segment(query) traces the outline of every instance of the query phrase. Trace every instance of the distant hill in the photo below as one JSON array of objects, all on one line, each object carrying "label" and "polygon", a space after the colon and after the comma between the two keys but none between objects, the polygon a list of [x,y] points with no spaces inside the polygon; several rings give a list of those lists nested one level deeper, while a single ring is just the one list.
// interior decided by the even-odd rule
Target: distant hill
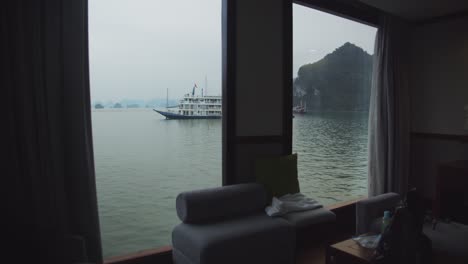
[{"label": "distant hill", "polygon": [[298,76],[294,81],[294,105],[299,104],[301,100],[307,103],[307,111],[368,111],[369,105],[370,92],[372,72],[372,56],[356,45],[347,42],[343,45],[317,62],[301,66],[298,72]]},{"label": "distant hill", "polygon": [[140,107],[145,105],[145,101],[140,99],[129,99],[125,98],[119,101],[123,107],[131,108],[135,108]]},{"label": "distant hill", "polygon": [[102,104],[98,103],[95,104],[95,109],[103,109],[104,107]]},{"label": "distant hill", "polygon": [[140,108],[140,105],[138,104],[127,104],[127,108]]},{"label": "distant hill", "polygon": [[116,102],[110,101],[103,102],[99,101],[92,102],[94,106],[98,105],[98,104],[104,108],[142,108],[147,107],[145,108],[165,107],[166,103],[170,106],[178,105],[178,100],[175,100],[169,99],[167,103],[166,99],[156,99],[158,98],[148,100],[138,99],[128,99],[126,98]]}]

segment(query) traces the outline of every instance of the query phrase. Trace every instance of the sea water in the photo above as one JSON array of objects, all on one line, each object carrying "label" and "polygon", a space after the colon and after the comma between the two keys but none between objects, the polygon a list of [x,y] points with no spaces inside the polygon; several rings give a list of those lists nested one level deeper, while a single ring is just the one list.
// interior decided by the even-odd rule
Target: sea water
[{"label": "sea water", "polygon": [[[171,241],[171,229],[179,222],[175,210],[175,197],[182,191],[221,185],[221,163],[222,159],[221,120],[166,120],[151,109],[101,109],[92,111],[94,149],[98,202],[102,242],[105,257],[125,254],[146,249],[170,245]],[[312,113],[304,115],[296,115],[293,121],[293,152],[298,153],[298,169],[301,192],[327,205],[366,195],[367,189],[367,113],[340,112],[342,113]]]}]

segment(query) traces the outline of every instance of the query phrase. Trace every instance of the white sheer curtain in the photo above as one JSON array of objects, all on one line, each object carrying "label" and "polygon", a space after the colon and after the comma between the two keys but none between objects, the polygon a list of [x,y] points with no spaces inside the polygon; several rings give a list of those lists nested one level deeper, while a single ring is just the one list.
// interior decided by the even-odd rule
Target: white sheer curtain
[{"label": "white sheer curtain", "polygon": [[409,168],[409,155],[410,125],[408,72],[409,68],[409,56],[408,51],[411,44],[408,37],[409,25],[391,16],[383,16],[376,36],[369,118],[369,139],[368,146],[369,150],[368,169],[368,187],[369,197],[388,192],[395,192],[403,194],[407,191]]}]

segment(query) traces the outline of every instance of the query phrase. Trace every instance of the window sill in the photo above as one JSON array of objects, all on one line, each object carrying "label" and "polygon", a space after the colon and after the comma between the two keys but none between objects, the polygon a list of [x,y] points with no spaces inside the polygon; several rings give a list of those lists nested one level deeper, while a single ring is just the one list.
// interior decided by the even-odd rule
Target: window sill
[{"label": "window sill", "polygon": [[[157,263],[166,263],[165,261],[158,262],[160,259],[168,259],[172,260],[172,246],[164,246],[164,247],[152,249],[144,250],[129,254],[120,256],[111,257],[104,260],[104,264],[131,264],[136,263],[140,264],[147,263],[156,263],[155,259],[159,260]],[[173,262],[168,262],[169,264]]]},{"label": "window sill", "polygon": [[330,205],[325,206],[326,209],[334,211],[333,210],[341,209],[344,207],[352,206],[353,205],[357,202],[367,198],[367,196],[361,196],[363,197],[358,197],[358,198],[346,201],[340,202]]}]

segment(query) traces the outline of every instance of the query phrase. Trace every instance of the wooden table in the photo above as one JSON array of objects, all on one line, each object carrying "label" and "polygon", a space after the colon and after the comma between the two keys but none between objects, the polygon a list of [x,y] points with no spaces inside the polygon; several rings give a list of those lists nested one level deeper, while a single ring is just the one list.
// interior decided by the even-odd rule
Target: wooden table
[{"label": "wooden table", "polygon": [[365,248],[361,246],[356,242],[351,239],[350,239],[328,246],[326,254],[326,264],[340,264],[344,263],[357,264],[367,264],[371,263],[374,258],[374,254],[375,250]]}]

